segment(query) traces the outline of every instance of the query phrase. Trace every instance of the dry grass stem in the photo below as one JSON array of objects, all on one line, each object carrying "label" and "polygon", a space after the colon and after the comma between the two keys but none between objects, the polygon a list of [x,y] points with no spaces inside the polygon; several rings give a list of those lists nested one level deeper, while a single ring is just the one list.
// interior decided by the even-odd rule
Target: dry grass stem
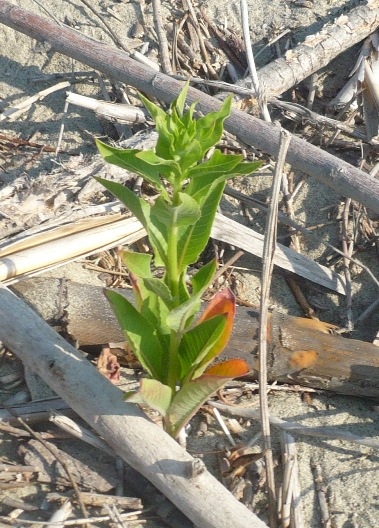
[{"label": "dry grass stem", "polygon": [[160,0],[152,0],[152,4],[154,21],[155,28],[158,40],[159,50],[161,65],[163,72],[169,75],[173,73],[172,70],[166,33],[163,22],[161,2]]},{"label": "dry grass stem", "polygon": [[303,508],[301,501],[301,493],[299,477],[299,472],[295,440],[289,433],[282,431],[281,436],[282,449],[283,453],[284,468],[282,502],[282,509],[281,522],[282,528],[304,528]]},{"label": "dry grass stem", "polygon": [[266,101],[265,102],[265,97],[261,90],[256,68],[253,54],[252,50],[252,46],[250,36],[249,21],[249,17],[248,8],[246,0],[241,0],[240,3],[242,24],[242,28],[246,54],[249,70],[251,77],[255,93],[258,99],[261,113],[263,119],[268,122],[271,122],[271,120]]},{"label": "dry grass stem", "polygon": [[132,52],[118,37],[115,32],[114,32],[112,27],[107,21],[93,6],[89,1],[85,0],[80,0],[101,22],[103,25],[108,31],[115,43],[128,54],[131,54]]},{"label": "dry grass stem", "polygon": [[326,486],[324,482],[321,467],[312,458],[311,462],[311,466],[313,471],[316,488],[320,510],[321,516],[321,521],[323,528],[332,528],[332,525],[329,510],[326,494]]},{"label": "dry grass stem", "polygon": [[259,330],[258,346],[259,352],[259,368],[260,402],[261,422],[267,474],[267,480],[269,495],[270,525],[274,528],[276,525],[276,495],[273,463],[271,446],[270,425],[268,408],[267,389],[267,335],[268,317],[269,297],[276,244],[277,222],[277,217],[279,198],[282,176],[286,155],[290,140],[290,134],[283,130],[281,132],[278,157],[272,186],[271,197],[268,216],[265,229],[264,244],[262,260],[263,271],[262,272],[262,281]]},{"label": "dry grass stem", "polygon": [[62,90],[69,87],[70,83],[68,81],[64,81],[53,86],[41,91],[37,93],[32,96],[25,99],[13,107],[5,111],[0,114],[0,122],[4,121],[12,117],[14,119],[18,118],[30,108],[35,102],[43,100],[48,95],[57,91]]}]

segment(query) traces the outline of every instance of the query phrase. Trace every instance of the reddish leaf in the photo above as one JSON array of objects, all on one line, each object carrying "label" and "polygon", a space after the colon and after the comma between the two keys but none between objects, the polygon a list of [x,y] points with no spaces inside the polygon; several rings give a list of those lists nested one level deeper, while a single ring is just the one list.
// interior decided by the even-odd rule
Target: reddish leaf
[{"label": "reddish leaf", "polygon": [[226,316],[226,323],[223,332],[214,344],[211,349],[200,363],[197,368],[194,374],[194,378],[195,378],[201,375],[208,364],[224,349],[227,344],[232,331],[236,307],[235,302],[235,298],[232,292],[227,288],[214,295],[215,296],[210,302],[199,319],[198,324],[215,316],[225,314]]},{"label": "reddish leaf", "polygon": [[213,297],[200,317],[199,322],[208,319],[217,315],[225,313],[229,314],[232,323],[234,318],[235,312],[235,298],[233,294],[229,288],[225,288],[219,292]]},{"label": "reddish leaf", "polygon": [[232,359],[217,364],[210,367],[204,372],[203,376],[214,376],[226,378],[233,378],[242,376],[246,375],[250,371],[250,367],[248,365],[244,360],[240,359]]}]

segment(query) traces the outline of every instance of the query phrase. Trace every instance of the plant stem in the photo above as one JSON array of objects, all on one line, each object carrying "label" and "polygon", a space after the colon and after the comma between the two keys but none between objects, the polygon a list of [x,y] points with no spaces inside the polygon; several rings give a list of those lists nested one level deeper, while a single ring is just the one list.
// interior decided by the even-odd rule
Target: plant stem
[{"label": "plant stem", "polygon": [[[174,189],[173,197],[173,213],[172,222],[168,234],[168,260],[166,269],[168,286],[172,295],[173,303],[172,307],[174,308],[178,307],[180,303],[179,288],[178,257],[178,253],[177,248],[178,242],[177,207],[179,203],[179,194]],[[178,351],[180,339],[177,331],[173,330],[172,329],[170,337],[169,359],[168,372],[168,384],[175,394],[179,371],[179,364]]]}]

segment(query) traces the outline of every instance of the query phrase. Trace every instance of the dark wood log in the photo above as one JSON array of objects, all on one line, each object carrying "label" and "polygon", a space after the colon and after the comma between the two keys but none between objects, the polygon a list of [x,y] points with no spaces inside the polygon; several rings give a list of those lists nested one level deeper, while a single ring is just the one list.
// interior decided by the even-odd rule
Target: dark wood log
[{"label": "dark wood log", "polygon": [[[56,51],[69,56],[102,72],[110,77],[132,85],[142,92],[166,102],[170,102],[178,95],[184,84],[137,62],[129,57],[125,52],[96,41],[67,28],[58,25],[10,3],[6,0],[0,0],[0,22],[39,41],[48,41]],[[369,207],[379,214],[379,181],[360,170],[299,138],[292,136],[286,160],[294,168],[314,177],[342,195],[347,196]],[[230,117],[225,124],[225,128],[244,142],[271,155],[277,155],[279,142],[279,128],[238,110],[233,110]],[[191,87],[188,94],[188,103],[198,101],[198,109],[204,113],[216,110],[220,107],[220,101]]]},{"label": "dark wood log", "polygon": [[[269,356],[268,373],[270,381],[278,381],[334,391],[341,394],[379,398],[379,348],[371,343],[345,338],[332,333],[334,326],[319,321],[291,316],[275,312],[271,314],[269,333]],[[81,346],[123,341],[124,337],[101,287],[80,284],[67,281],[63,284],[63,291],[57,280],[36,277],[31,280],[14,285],[13,289],[46,318],[50,318],[61,310],[57,303],[58,297],[53,293],[60,290],[65,302],[65,308],[67,316],[66,331],[77,340]],[[249,308],[238,306],[232,335],[228,346],[219,359],[238,357],[245,359],[252,368],[250,379],[257,379],[257,342],[256,337],[259,313]],[[120,290],[132,301],[131,290]],[[46,313],[46,302],[50,299],[50,311]]]}]

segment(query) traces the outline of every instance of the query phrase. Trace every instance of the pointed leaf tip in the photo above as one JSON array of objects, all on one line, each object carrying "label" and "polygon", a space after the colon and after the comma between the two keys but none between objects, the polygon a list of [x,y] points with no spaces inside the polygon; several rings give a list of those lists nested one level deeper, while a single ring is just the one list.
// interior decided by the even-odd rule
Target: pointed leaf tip
[{"label": "pointed leaf tip", "polygon": [[233,294],[229,288],[225,288],[216,294],[211,300],[201,316],[199,322],[210,318],[220,314],[224,313],[228,314],[228,318],[232,323],[234,318],[236,307],[235,298]]}]

